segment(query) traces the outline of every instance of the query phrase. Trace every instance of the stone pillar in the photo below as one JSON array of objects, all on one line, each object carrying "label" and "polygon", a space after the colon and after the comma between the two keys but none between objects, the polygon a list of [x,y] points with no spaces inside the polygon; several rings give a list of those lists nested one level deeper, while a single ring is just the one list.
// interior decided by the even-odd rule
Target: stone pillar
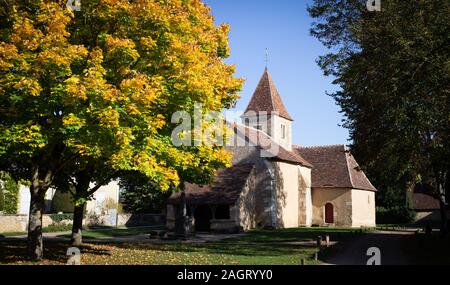
[{"label": "stone pillar", "polygon": [[185,193],[183,192],[181,195],[181,204],[178,210],[175,223],[175,235],[179,237],[184,239],[188,239],[192,237],[193,230],[192,227],[192,220],[191,218],[187,216],[187,206]]},{"label": "stone pillar", "polygon": [[175,229],[176,212],[175,207],[174,205],[167,205],[167,209],[166,224],[168,231],[174,231]]},{"label": "stone pillar", "polygon": [[240,224],[239,210],[237,206],[235,204],[234,206],[230,206],[230,219],[234,220],[237,227],[238,227],[242,226]]}]

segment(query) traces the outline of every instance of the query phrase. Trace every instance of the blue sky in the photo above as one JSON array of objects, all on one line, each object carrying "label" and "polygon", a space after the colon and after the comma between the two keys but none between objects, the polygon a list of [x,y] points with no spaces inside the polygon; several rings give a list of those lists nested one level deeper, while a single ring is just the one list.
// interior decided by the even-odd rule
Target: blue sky
[{"label": "blue sky", "polygon": [[324,76],[315,61],[319,55],[324,55],[328,51],[314,38],[309,35],[309,28],[313,21],[309,16],[306,10],[307,4],[313,1],[295,0],[204,0],[212,9],[216,24],[227,23],[231,26],[230,38],[231,56],[226,62],[237,65],[237,76],[246,79],[241,98],[235,108],[240,111],[245,109],[264,70],[265,64],[265,48],[269,49],[269,60],[268,67],[277,87],[290,114],[294,118],[293,131],[294,143],[306,146],[337,144],[348,144],[348,130],[338,126],[341,122],[342,116],[333,99],[325,94],[326,91],[331,92],[337,88],[331,84],[332,78]]}]

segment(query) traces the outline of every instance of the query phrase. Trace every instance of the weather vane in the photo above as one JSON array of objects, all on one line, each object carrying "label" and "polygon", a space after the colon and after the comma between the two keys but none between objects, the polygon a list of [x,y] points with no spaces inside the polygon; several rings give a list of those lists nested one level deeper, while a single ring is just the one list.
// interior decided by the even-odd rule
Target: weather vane
[{"label": "weather vane", "polygon": [[269,60],[269,52],[267,48],[265,50],[265,58],[266,68],[267,68]]}]

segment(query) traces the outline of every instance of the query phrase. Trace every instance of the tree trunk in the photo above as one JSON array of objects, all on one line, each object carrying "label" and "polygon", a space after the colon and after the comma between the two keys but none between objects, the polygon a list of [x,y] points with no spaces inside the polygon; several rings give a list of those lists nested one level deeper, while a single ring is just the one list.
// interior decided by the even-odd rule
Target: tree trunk
[{"label": "tree trunk", "polygon": [[83,205],[76,205],[74,208],[73,224],[71,242],[73,246],[77,247],[82,245],[82,229],[84,213],[85,204],[81,204]]},{"label": "tree trunk", "polygon": [[28,227],[28,254],[30,259],[36,261],[40,261],[43,257],[43,249],[42,226],[42,217],[44,209],[45,199],[45,189],[35,185],[31,185],[30,188],[31,195],[30,204],[29,220]]},{"label": "tree trunk", "polygon": [[445,237],[448,233],[448,224],[447,209],[446,196],[445,189],[442,184],[443,183],[439,183],[438,188],[439,186],[439,192],[440,200],[439,198],[440,205],[441,225],[441,232]]}]

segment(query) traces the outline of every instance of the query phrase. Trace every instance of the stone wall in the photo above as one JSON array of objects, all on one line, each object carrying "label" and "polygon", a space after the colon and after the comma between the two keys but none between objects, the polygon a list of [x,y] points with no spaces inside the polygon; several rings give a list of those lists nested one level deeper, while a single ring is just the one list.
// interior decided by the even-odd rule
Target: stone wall
[{"label": "stone wall", "polygon": [[26,231],[27,227],[28,217],[27,215],[0,215],[0,233],[13,232],[22,232]]},{"label": "stone wall", "polygon": [[352,227],[376,227],[376,217],[375,196],[375,192],[358,190],[352,190]]},{"label": "stone wall", "polygon": [[299,183],[298,181],[299,186],[298,205],[299,203],[298,220],[299,226],[304,226],[308,227],[312,225],[312,211],[311,176],[311,169],[302,166],[298,166],[298,175]]},{"label": "stone wall", "polygon": [[314,188],[312,191],[313,217],[313,225],[325,225],[325,205],[328,203],[332,203],[334,210],[334,226],[351,227],[352,225],[352,190],[344,188],[333,188]]},{"label": "stone wall", "polygon": [[261,157],[261,152],[257,147],[251,146],[245,147],[227,147],[227,149],[233,153],[233,165],[246,164],[255,164],[254,192],[252,193],[254,201],[254,222],[256,227],[272,227],[274,222],[271,214],[272,204],[272,194],[275,188],[275,178],[271,163],[268,162],[267,159]]},{"label": "stone wall", "polygon": [[238,233],[240,229],[239,228],[236,224],[235,220],[233,219],[229,219],[231,220],[211,220],[211,231],[214,233]]},{"label": "stone wall", "polygon": [[[439,227],[441,222],[441,217],[440,210],[435,210],[433,211],[422,211],[416,212],[415,223],[415,225],[419,226],[423,226],[430,225],[435,227]],[[450,209],[447,213],[447,217],[448,217],[450,222]]]},{"label": "stone wall", "polygon": [[230,208],[230,216],[235,222],[237,227],[246,231],[256,228],[255,198],[256,188],[256,180],[255,171],[253,170],[239,198],[234,206]]},{"label": "stone wall", "polygon": [[118,217],[117,222],[117,226],[143,226],[160,225],[164,225],[166,222],[166,216],[163,214],[119,214]]},{"label": "stone wall", "polygon": [[277,181],[275,210],[277,215],[277,221],[276,228],[293,228],[299,226],[299,190],[298,169],[297,165],[280,162],[275,162],[274,165]]},{"label": "stone wall", "polygon": [[[143,226],[164,225],[166,218],[164,214],[119,214],[116,219],[111,219],[111,216],[107,215],[88,215],[83,221],[84,226],[105,226],[120,227],[125,226],[129,227],[136,226]],[[15,232],[27,232],[28,215],[0,215],[0,233]],[[43,215],[43,228],[53,225],[72,225],[72,219],[52,219],[52,215]],[[116,220],[116,224],[111,223],[112,220]]]},{"label": "stone wall", "polygon": [[166,222],[166,216],[163,214],[118,214],[117,217],[112,217],[109,215],[89,215],[83,222],[84,225],[91,226],[101,226],[122,227],[145,226],[164,225]]}]

